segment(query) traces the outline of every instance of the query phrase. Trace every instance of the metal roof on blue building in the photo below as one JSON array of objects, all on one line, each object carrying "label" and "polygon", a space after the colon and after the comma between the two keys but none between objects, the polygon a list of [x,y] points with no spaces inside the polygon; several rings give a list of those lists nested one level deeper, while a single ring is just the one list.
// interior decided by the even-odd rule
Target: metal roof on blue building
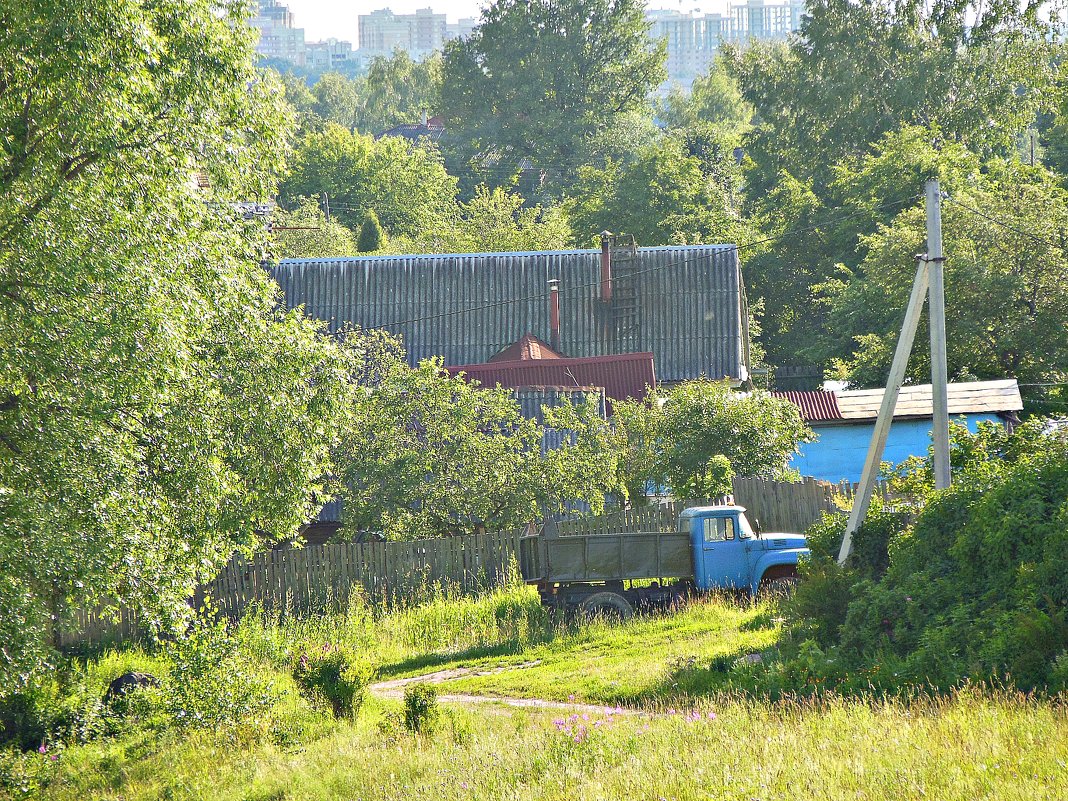
[{"label": "metal roof on blue building", "polygon": [[652,351],[659,379],[671,382],[701,377],[743,379],[747,377],[748,327],[737,249],[732,245],[637,248],[628,273],[613,280],[632,282],[636,326],[625,350],[605,338],[605,303],[599,299],[600,250],[571,250],[536,252],[377,256],[327,259],[285,260],[268,268],[281,287],[288,307],[303,306],[309,315],[327,322],[333,331],[347,324],[383,329],[401,335],[411,363],[438,355],[450,366],[483,363],[529,331],[546,340],[550,337],[549,279],[560,280],[560,351],[567,357],[590,357],[623,352]]}]

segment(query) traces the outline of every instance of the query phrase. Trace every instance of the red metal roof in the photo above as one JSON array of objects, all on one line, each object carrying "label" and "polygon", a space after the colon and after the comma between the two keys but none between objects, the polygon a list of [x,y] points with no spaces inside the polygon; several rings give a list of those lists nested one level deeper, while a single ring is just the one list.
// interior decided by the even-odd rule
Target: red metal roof
[{"label": "red metal roof", "polygon": [[788,400],[798,407],[805,422],[813,422],[844,419],[839,409],[835,393],[827,391],[786,391],[770,393],[775,397]]},{"label": "red metal roof", "polygon": [[538,386],[575,387],[603,387],[609,399],[645,398],[647,387],[657,386],[652,352],[641,352],[617,355],[573,358],[528,359],[459,366],[449,366],[445,368],[452,375],[463,372],[468,380],[476,380],[485,386],[499,385],[505,388]]},{"label": "red metal roof", "polygon": [[488,363],[507,362],[526,360],[555,359],[564,358],[561,354],[552,349],[549,345],[532,334],[528,332],[516,342],[489,358]]}]

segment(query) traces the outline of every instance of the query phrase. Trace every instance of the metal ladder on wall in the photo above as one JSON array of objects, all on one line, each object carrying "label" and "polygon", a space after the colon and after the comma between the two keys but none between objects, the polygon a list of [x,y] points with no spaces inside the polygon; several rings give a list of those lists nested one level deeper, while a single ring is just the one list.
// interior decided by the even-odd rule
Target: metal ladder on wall
[{"label": "metal ladder on wall", "polygon": [[610,246],[612,273],[612,294],[610,314],[611,344],[611,353],[618,354],[635,352],[640,349],[641,335],[639,300],[639,265],[636,242],[632,235],[613,235]]}]

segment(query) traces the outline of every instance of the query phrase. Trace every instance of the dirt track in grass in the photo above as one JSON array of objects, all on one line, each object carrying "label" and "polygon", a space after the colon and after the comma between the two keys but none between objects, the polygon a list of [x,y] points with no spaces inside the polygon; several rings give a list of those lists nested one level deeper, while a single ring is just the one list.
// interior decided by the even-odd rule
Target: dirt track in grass
[{"label": "dirt track in grass", "polygon": [[[577,712],[612,715],[625,714],[637,714],[638,710],[614,706],[554,701],[545,699],[467,694],[438,694],[440,702],[468,705],[498,704],[509,707],[545,709],[559,709]],[[454,679],[493,675],[508,671],[515,671],[539,665],[540,659],[524,663],[496,668],[453,668],[415,676],[379,682],[370,685],[368,689],[376,697],[388,699],[399,699],[403,697],[405,686],[420,683],[437,685]]]}]

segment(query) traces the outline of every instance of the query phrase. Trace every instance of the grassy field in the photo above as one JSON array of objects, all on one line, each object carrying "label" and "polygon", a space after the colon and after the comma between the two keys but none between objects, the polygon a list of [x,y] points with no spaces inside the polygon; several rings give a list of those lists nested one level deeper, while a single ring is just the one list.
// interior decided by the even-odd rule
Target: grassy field
[{"label": "grassy field", "polygon": [[[622,625],[553,626],[525,587],[478,599],[433,600],[417,608],[377,616],[359,607],[344,615],[270,626],[248,619],[235,634],[245,658],[274,680],[281,696],[272,713],[246,726],[221,732],[134,728],[117,736],[38,755],[48,774],[41,797],[48,799],[359,799],[444,798],[469,799],[858,799],[1062,799],[1068,796],[1068,715],[1060,704],[971,689],[940,699],[884,701],[831,698],[819,700],[761,700],[729,688],[733,671],[707,669],[773,646],[781,634],[772,608],[714,600],[695,604],[675,615],[640,619]],[[370,698],[354,721],[337,721],[296,693],[289,672],[298,654],[327,642],[344,642],[375,658],[380,679],[417,675],[444,667],[511,668],[486,676],[468,676],[443,684],[442,691],[623,704],[626,713],[574,713],[570,710],[516,709],[498,705],[446,706],[434,735],[411,734],[397,723],[399,702]],[[122,654],[123,665],[150,656]]]}]

